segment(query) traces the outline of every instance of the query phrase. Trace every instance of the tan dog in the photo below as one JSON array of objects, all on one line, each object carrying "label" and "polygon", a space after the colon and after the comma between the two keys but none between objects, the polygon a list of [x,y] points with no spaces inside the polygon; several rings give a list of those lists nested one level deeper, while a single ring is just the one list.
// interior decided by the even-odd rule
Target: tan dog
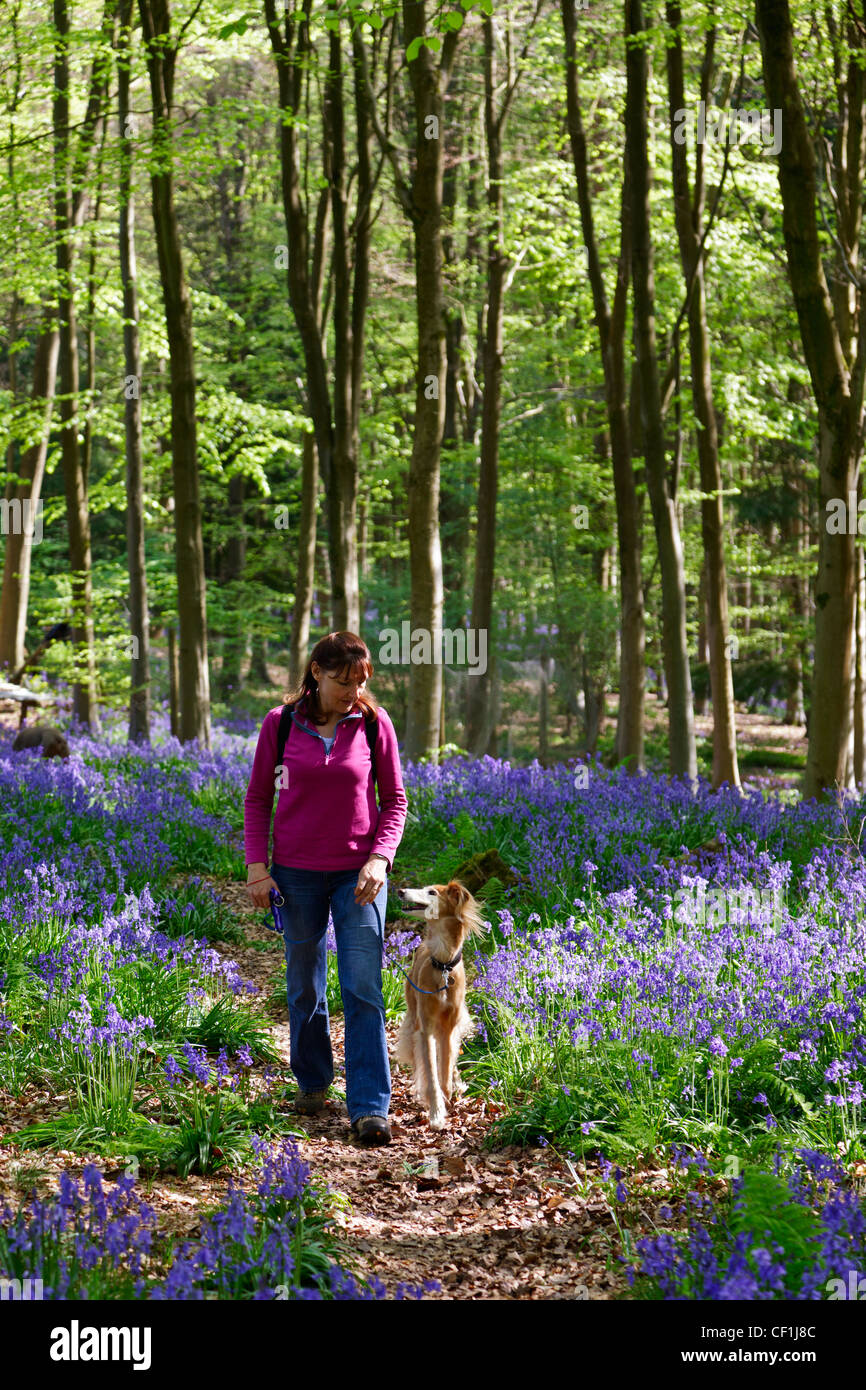
[{"label": "tan dog", "polygon": [[407,1012],[397,1038],[394,1056],[398,1063],[414,1071],[413,1091],[418,1101],[427,1107],[431,1129],[444,1129],[453,1089],[463,1090],[457,1079],[457,1060],[462,1041],[474,1031],[474,1023],[465,1005],[465,971],[462,962],[462,945],[469,935],[482,935],[484,928],[476,901],[462,884],[455,880],[446,885],[436,885],[416,890],[400,889],[397,894],[405,914],[427,920],[424,938],[415,951],[412,968],[405,985]]},{"label": "tan dog", "polygon": [[36,725],[20,729],[13,743],[13,751],[42,746],[42,756],[46,758],[52,757],[69,758],[70,752],[67,742],[63,734],[55,726]]}]

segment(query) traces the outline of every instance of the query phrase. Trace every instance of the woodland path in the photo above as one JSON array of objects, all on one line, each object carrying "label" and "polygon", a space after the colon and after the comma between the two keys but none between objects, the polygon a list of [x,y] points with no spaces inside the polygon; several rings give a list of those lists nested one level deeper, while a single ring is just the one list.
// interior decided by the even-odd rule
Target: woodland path
[{"label": "woodland path", "polygon": [[[392,1291],[399,1282],[417,1284],[436,1279],[443,1289],[426,1297],[445,1299],[611,1299],[627,1286],[618,1268],[621,1246],[609,1205],[600,1189],[577,1179],[564,1159],[544,1148],[512,1146],[484,1149],[484,1139],[500,1108],[481,1097],[459,1097],[445,1131],[433,1132],[410,1092],[410,1076],[392,1062],[391,1145],[365,1149],[351,1135],[344,1103],[333,1099],[318,1117],[296,1117],[300,1150],[315,1178],[349,1200],[349,1210],[340,1215],[341,1233],[361,1272],[378,1275]],[[219,943],[217,948],[236,962],[242,975],[269,991],[282,967],[282,952]],[[242,920],[248,939],[275,941],[250,910],[241,884],[221,884],[220,890]],[[272,1038],[288,1073],[289,1035],[284,1006],[270,1006]],[[337,1086],[344,1083],[342,1015],[330,1019]],[[399,1025],[388,1023],[389,1049]]]}]

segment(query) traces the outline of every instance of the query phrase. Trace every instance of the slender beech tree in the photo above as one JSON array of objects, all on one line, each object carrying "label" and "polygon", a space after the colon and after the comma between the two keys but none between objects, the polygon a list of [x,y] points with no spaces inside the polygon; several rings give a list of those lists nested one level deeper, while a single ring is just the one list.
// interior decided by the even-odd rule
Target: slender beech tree
[{"label": "slender beech tree", "polygon": [[855,553],[856,577],[855,679],[852,683],[853,691],[852,748],[851,782],[859,788],[866,780],[866,711],[866,553],[862,544],[857,544]]},{"label": "slender beech tree", "polygon": [[290,650],[290,684],[298,684],[305,668],[309,643],[315,567],[316,540],[317,536],[316,515],[318,484],[318,461],[314,436],[311,431],[304,436],[303,451],[301,508],[296,579]]},{"label": "slender beech tree", "polygon": [[168,0],[138,0],[145,42],[152,103],[153,149],[151,164],[152,208],[169,350],[172,474],[173,479],[179,640],[179,738],[183,741],[198,740],[210,746],[210,719],[204,555],[202,540],[197,447],[195,362],[191,304],[185,272],[174,194],[172,110],[177,57],[184,33],[200,7],[197,3],[182,27],[174,32]]},{"label": "slender beech tree", "polygon": [[332,564],[332,579],[336,576],[334,599],[338,627],[358,632],[361,625],[357,533],[357,504],[360,439],[360,404],[363,372],[365,325],[369,294],[370,218],[374,179],[371,162],[371,136],[367,94],[357,50],[364,40],[357,26],[352,36],[353,58],[353,89],[356,121],[357,181],[356,215],[353,228],[349,221],[346,120],[344,93],[343,37],[339,5],[332,0],[328,71],[325,87],[325,112],[331,156],[330,183],[333,233],[334,415],[333,477],[329,497],[329,519],[333,513],[337,545]]},{"label": "slender beech tree", "polygon": [[[41,427],[35,440],[20,453],[12,439],[7,450],[7,469],[18,481],[6,484],[5,499],[20,508],[21,524],[7,529],[0,597],[0,668],[19,669],[25,662],[26,625],[35,524],[40,503],[55,392],[59,337],[55,304],[45,303],[40,310],[30,395],[34,415],[41,415]],[[13,218],[11,233],[13,269],[17,276],[19,248],[24,234],[18,209],[18,173],[16,165],[17,113],[26,91],[23,54],[19,24],[21,2],[8,6],[7,25],[12,51],[11,76],[8,98],[9,136],[7,151],[7,171]],[[18,373],[19,299],[17,280],[12,295],[9,331],[9,381],[11,400],[16,401],[23,388]]]},{"label": "slender beech tree", "polygon": [[[329,52],[324,87],[322,149],[325,186],[320,190],[311,257],[308,209],[304,201],[298,114],[316,55],[310,31],[311,0],[294,11],[286,9],[282,28],[275,0],[265,0],[264,11],[277,70],[280,108],[283,114],[280,132],[281,178],[288,247],[287,276],[289,304],[300,336],[306,371],[306,393],[326,499],[332,618],[336,628],[357,631],[360,625],[357,535],[360,400],[369,276],[370,203],[377,176],[371,172],[367,92],[357,69],[354,78],[358,171],[355,219],[349,224],[343,36],[338,4],[329,3]],[[333,373],[327,361],[325,321],[320,310],[322,277],[325,270],[325,234],[329,212],[332,230],[331,270],[334,282],[333,317]],[[360,34],[352,37],[354,60],[357,68]],[[332,399],[328,376],[334,380]]]},{"label": "slender beech tree", "polygon": [[[445,281],[446,368],[445,401],[442,443],[443,456],[459,447],[460,439],[460,390],[464,389],[463,352],[463,307],[457,288],[457,277],[463,270],[456,242],[455,227],[463,152],[473,137],[475,125],[459,73],[455,73],[449,86],[445,108],[443,170],[443,261]],[[440,494],[440,523],[446,543],[443,548],[443,586],[445,596],[464,589],[469,521],[468,490],[463,485],[463,476],[451,476],[452,470],[445,468]]]},{"label": "slender beech tree", "polygon": [[[706,571],[706,629],[713,710],[713,751],[712,784],[716,788],[725,783],[740,786],[737,756],[735,711],[729,640],[728,600],[724,537],[723,483],[712,381],[709,329],[707,319],[702,226],[705,191],[704,146],[696,145],[694,195],[691,191],[686,144],[676,141],[676,113],[685,109],[682,38],[682,14],[678,0],[667,0],[667,17],[670,33],[667,45],[667,68],[675,217],[684,282],[688,295],[688,323],[692,395],[697,425],[697,447],[702,494],[701,522]],[[700,100],[709,105],[716,31],[714,27],[707,30],[700,82]]]},{"label": "slender beech tree", "polygon": [[626,0],[626,159],[630,222],[635,341],[646,473],[658,548],[662,595],[662,631],[664,666],[668,691],[670,767],[673,774],[697,781],[697,762],[691,680],[687,640],[684,559],[675,499],[675,477],[669,473],[663,425],[660,376],[655,329],[655,290],[650,218],[651,171],[649,153],[647,28],[641,0]]},{"label": "slender beech tree", "polygon": [[452,28],[442,37],[438,63],[426,43],[428,0],[402,0],[402,36],[406,49],[414,122],[414,166],[411,178],[404,174],[396,146],[379,119],[365,62],[365,80],[371,95],[370,114],[382,152],[391,162],[397,196],[414,232],[415,298],[418,352],[413,439],[408,482],[408,525],[410,556],[410,625],[413,634],[405,743],[406,757],[413,759],[434,752],[438,746],[443,688],[441,654],[444,597],[439,519],[441,446],[444,422],[446,364],[442,233],[444,145],[442,133],[443,102],[459,45],[459,32]]},{"label": "slender beech tree", "polygon": [[487,649],[493,657],[483,674],[473,675],[467,680],[466,724],[465,739],[469,751],[478,757],[486,753],[492,729],[492,691],[496,653],[492,635],[503,357],[504,300],[517,264],[505,252],[503,233],[503,140],[508,116],[518,87],[534,24],[538,17],[539,5],[529,22],[516,70],[512,70],[510,60],[502,79],[506,88],[496,109],[499,84],[496,56],[496,27],[492,15],[486,13],[483,20],[484,64],[484,124],[487,159],[487,219],[486,318],[483,343],[483,392],[480,454],[477,496],[472,626],[476,633],[486,633]]},{"label": "slender beech tree", "polygon": [[70,136],[70,20],[68,0],[54,0],[54,86],[53,97],[54,187],[53,200],[59,324],[58,369],[60,400],[61,451],[68,527],[72,601],[72,638],[78,654],[78,667],[73,685],[73,711],[77,719],[94,731],[98,726],[96,668],[93,625],[91,547],[88,496],[87,456],[79,447],[79,358],[74,276],[74,233],[83,218],[86,201],[85,187],[91,156],[105,113],[116,16],[116,0],[106,0],[83,128],[73,157]]},{"label": "slender beech tree", "polygon": [[848,527],[831,529],[831,505],[837,498],[846,508],[850,494],[856,495],[860,460],[864,445],[864,380],[866,376],[866,327],[859,277],[859,243],[866,164],[866,46],[862,21],[847,11],[843,36],[832,31],[839,125],[833,181],[836,206],[834,236],[841,274],[834,303],[825,275],[818,221],[818,183],[815,148],[807,120],[795,58],[792,20],[788,0],[755,0],[768,108],[783,113],[778,168],[789,279],[818,415],[819,515],[818,571],[815,589],[815,648],[805,796],[822,796],[845,783],[849,750],[856,583],[855,538]]},{"label": "slender beech tree", "polygon": [[36,343],[32,376],[31,399],[34,409],[41,410],[42,422],[37,439],[23,450],[17,467],[18,485],[10,489],[10,497],[26,508],[30,525],[13,528],[6,537],[2,583],[0,590],[0,668],[18,669],[25,663],[25,644],[35,519],[40,502],[55,397],[59,343],[59,333],[56,323],[56,309],[45,308]]},{"label": "slender beech tree", "polygon": [[[229,150],[217,136],[214,149],[218,162],[214,193],[219,215],[214,221],[222,259],[219,287],[230,306],[243,310],[251,279],[251,257],[249,175],[254,153],[268,133],[258,132],[246,114],[238,111]],[[234,595],[222,634],[220,667],[216,684],[222,700],[233,702],[244,684],[243,666],[249,643],[248,612],[241,596],[248,546],[246,474],[236,471],[229,476],[227,495],[227,536],[220,550],[218,580]],[[228,95],[241,102],[250,92],[251,63],[229,64],[218,82],[209,82],[205,94],[208,107],[215,117]],[[244,362],[250,353],[250,341],[244,331],[231,335],[225,351],[226,361],[231,364],[227,377],[228,388],[244,399],[248,390]]]},{"label": "slender beech tree", "polygon": [[622,186],[619,253],[612,309],[603,279],[595,229],[585,136],[579,95],[575,0],[561,0],[566,52],[566,89],[567,117],[589,281],[600,342],[617,519],[621,630],[618,713],[615,756],[633,771],[644,770],[645,676],[645,622],[641,564],[641,535],[640,512],[632,457],[625,358],[625,328],[630,269],[629,210],[626,169]]},{"label": "slender beech tree", "polygon": [[129,588],[130,695],[128,735],[130,742],[149,742],[150,694],[149,622],[145,556],[142,418],[141,413],[141,366],[134,205],[132,178],[134,141],[138,130],[130,108],[131,52],[134,0],[120,0],[117,64],[118,76],[118,127],[120,160],[118,245],[123,302],[124,371],[124,404],[127,496],[126,529]]}]

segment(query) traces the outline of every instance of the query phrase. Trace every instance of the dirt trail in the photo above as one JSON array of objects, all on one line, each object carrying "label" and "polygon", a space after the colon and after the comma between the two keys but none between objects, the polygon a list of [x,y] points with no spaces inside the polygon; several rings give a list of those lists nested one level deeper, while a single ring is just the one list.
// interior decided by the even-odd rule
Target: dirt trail
[{"label": "dirt trail", "polygon": [[[416,1285],[438,1279],[442,1290],[425,1296],[442,1299],[610,1299],[625,1287],[618,1260],[621,1248],[611,1210],[597,1185],[587,1189],[551,1149],[513,1147],[484,1150],[484,1139],[500,1108],[478,1097],[460,1097],[445,1132],[433,1132],[410,1093],[409,1076],[393,1067],[392,1145],[379,1148],[362,1148],[350,1133],[345,1105],[335,1099],[319,1117],[297,1117],[288,1101],[280,1101],[280,1111],[290,1120],[315,1181],[348,1199],[336,1216],[348,1263],[360,1273],[379,1275],[392,1296],[399,1282]],[[54,1192],[61,1170],[78,1179],[87,1163],[95,1163],[111,1181],[120,1175],[127,1161],[55,1148],[29,1148],[9,1142],[8,1136],[27,1124],[51,1119],[68,1108],[75,1098],[33,1083],[17,1098],[0,1091],[0,1197],[17,1207],[33,1186],[43,1198]],[[281,945],[261,924],[241,885],[210,878],[244,929],[247,945],[217,943],[216,950],[237,963],[242,976],[256,984],[270,1020],[269,1029],[293,1093],[286,1008],[266,1001],[284,966]],[[207,1177],[157,1173],[141,1174],[141,1192],[157,1211],[162,1228],[181,1240],[200,1234],[202,1213],[225,1202],[230,1176],[226,1169]],[[331,1018],[337,1088],[344,1086],[342,1016]],[[253,1090],[264,1090],[262,1064],[252,1069]],[[390,1024],[387,1033],[392,1047],[398,1025]]]},{"label": "dirt trail", "polygon": [[[398,1282],[420,1284],[436,1278],[443,1290],[428,1297],[448,1299],[610,1299],[625,1287],[616,1258],[621,1248],[612,1216],[599,1188],[587,1193],[578,1188],[566,1162],[545,1149],[512,1146],[485,1151],[483,1141],[499,1108],[478,1097],[460,1097],[444,1132],[433,1132],[410,1092],[410,1077],[392,1063],[391,1145],[367,1149],[358,1144],[350,1133],[345,1105],[335,1099],[319,1117],[296,1117],[300,1148],[315,1177],[350,1200],[350,1210],[341,1217],[342,1235],[362,1272],[378,1275],[392,1291]],[[242,975],[269,990],[282,967],[282,952],[220,944],[218,949],[237,963]],[[221,884],[220,891],[241,920],[249,939],[275,941],[250,911],[241,884]],[[272,1038],[288,1073],[289,1035],[285,1007],[270,1007]],[[342,1016],[330,1020],[337,1086],[344,1086]],[[393,1045],[397,1024],[388,1025],[389,1048]]]}]

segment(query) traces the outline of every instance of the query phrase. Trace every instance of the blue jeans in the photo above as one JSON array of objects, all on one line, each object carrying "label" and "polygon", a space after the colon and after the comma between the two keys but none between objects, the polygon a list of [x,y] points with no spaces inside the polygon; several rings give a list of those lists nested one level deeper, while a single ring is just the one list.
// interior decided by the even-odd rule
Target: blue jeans
[{"label": "blue jeans", "polygon": [[384,883],[374,903],[359,905],[353,896],[360,870],[330,872],[288,868],[273,863],[270,872],[285,901],[280,911],[285,945],[291,1069],[302,1091],[324,1090],[334,1081],[334,1068],[326,994],[327,957],[326,934],[330,907],[335,929],[338,975],[344,1011],[347,1103],[350,1123],[364,1115],[387,1116],[391,1098],[391,1076],[387,1047],[381,970],[382,952],[379,919],[384,923],[388,883]]}]

